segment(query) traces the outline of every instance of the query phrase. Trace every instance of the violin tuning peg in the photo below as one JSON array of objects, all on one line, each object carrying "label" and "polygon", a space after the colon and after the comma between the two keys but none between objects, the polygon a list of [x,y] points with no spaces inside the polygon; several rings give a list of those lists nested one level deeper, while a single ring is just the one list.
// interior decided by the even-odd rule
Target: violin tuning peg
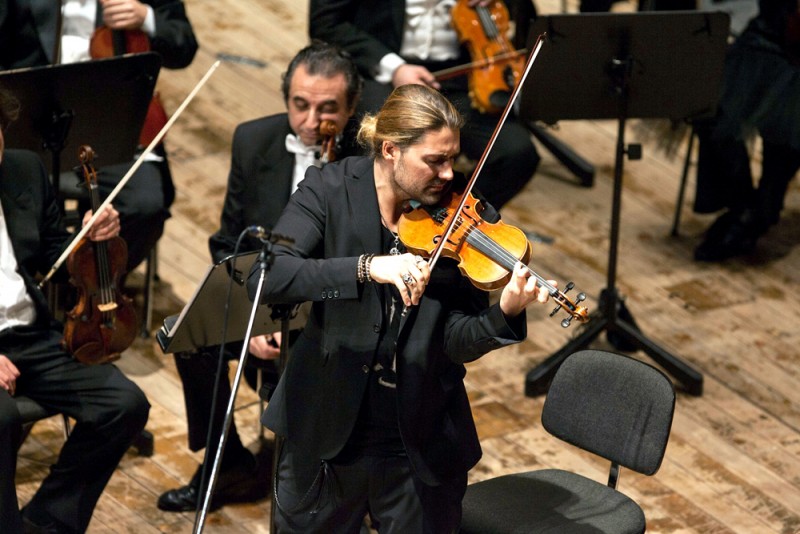
[{"label": "violin tuning peg", "polygon": [[582,292],[578,294],[576,298],[576,303],[579,303],[585,300],[586,300],[586,294],[583,292]]},{"label": "violin tuning peg", "polygon": [[574,282],[570,281],[571,282],[568,282],[563,292],[564,293],[566,293],[573,289],[575,286]]},{"label": "violin tuning peg", "polygon": [[562,306],[559,304],[553,309],[549,315],[551,317],[552,317],[561,310]]},{"label": "violin tuning peg", "polygon": [[563,328],[567,328],[570,326],[572,317],[571,316],[563,319],[562,319],[561,323],[560,323]]}]

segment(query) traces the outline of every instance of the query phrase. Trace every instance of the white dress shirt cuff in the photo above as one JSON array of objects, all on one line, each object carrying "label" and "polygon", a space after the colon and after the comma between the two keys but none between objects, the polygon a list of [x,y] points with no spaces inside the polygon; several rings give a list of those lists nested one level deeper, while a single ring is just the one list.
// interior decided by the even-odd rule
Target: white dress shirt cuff
[{"label": "white dress shirt cuff", "polygon": [[156,25],[154,11],[151,5],[145,5],[147,12],[141,30],[146,33],[150,37],[154,37],[156,30]]},{"label": "white dress shirt cuff", "polygon": [[382,57],[376,68],[374,77],[375,81],[382,83],[391,83],[396,69],[407,62],[401,57],[394,53],[390,53]]}]

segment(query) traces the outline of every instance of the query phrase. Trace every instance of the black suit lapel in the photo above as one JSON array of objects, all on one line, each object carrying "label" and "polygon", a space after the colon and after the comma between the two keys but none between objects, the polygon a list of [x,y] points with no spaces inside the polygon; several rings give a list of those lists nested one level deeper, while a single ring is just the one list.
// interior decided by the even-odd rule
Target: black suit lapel
[{"label": "black suit lapel", "polygon": [[41,45],[47,57],[48,63],[53,64],[58,60],[54,56],[56,53],[56,38],[60,33],[58,30],[61,13],[61,2],[55,2],[58,7],[54,9],[54,0],[30,0],[30,6],[31,14],[35,24],[38,37]]},{"label": "black suit lapel", "polygon": [[274,135],[265,140],[265,150],[259,150],[255,158],[255,186],[257,190],[256,198],[268,204],[267,209],[258,209],[262,213],[271,213],[274,220],[262,221],[265,226],[273,227],[284,207],[288,202],[291,193],[294,165],[294,156],[287,151],[283,141],[287,133],[291,132],[287,121],[284,128],[275,129]]},{"label": "black suit lapel", "polygon": [[355,167],[352,173],[344,177],[349,199],[349,205],[355,234],[359,239],[363,247],[364,253],[380,254],[381,246],[380,214],[377,202],[377,195],[375,187],[372,160],[364,157]]}]

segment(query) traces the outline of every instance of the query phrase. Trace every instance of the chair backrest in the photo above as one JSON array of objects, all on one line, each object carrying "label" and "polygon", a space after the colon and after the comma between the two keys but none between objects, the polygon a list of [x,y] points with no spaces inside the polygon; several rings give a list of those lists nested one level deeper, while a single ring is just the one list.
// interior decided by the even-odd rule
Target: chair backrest
[{"label": "chair backrest", "polygon": [[545,429],[558,438],[628,468],[647,475],[653,475],[660,467],[669,437],[675,405],[675,394],[673,384],[662,372],[642,362],[622,355],[596,350],[582,350],[568,357],[559,368],[549,388],[542,414],[542,422]]}]

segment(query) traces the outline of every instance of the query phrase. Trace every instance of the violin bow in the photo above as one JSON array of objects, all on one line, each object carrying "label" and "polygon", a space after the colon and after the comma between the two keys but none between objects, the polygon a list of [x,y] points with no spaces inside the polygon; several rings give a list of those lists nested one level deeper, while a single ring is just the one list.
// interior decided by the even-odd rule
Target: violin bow
[{"label": "violin bow", "polygon": [[508,52],[504,52],[488,58],[477,61],[439,70],[431,73],[437,81],[444,81],[463,74],[471,70],[486,67],[494,64],[501,63],[512,60],[527,53],[527,49],[519,49]]},{"label": "violin bow", "polygon": [[146,158],[158,144],[177,119],[221,63],[218,59],[209,69],[158,133],[119,182],[78,233],[56,261],[44,278],[37,285],[41,289],[60,267],[75,247],[90,229],[100,214],[113,200],[142,164]]},{"label": "violin bow", "polygon": [[[510,97],[483,153],[478,161],[470,179],[467,184],[461,200],[455,213],[461,213],[467,201],[468,194],[472,189],[498,136],[501,129],[508,117],[511,111],[520,91],[547,36],[546,32],[539,35],[531,53],[528,59],[524,70]],[[451,235],[457,221],[457,217],[453,217],[447,226],[445,231],[434,250],[428,262],[430,268],[433,269],[441,254],[445,244]]]}]

